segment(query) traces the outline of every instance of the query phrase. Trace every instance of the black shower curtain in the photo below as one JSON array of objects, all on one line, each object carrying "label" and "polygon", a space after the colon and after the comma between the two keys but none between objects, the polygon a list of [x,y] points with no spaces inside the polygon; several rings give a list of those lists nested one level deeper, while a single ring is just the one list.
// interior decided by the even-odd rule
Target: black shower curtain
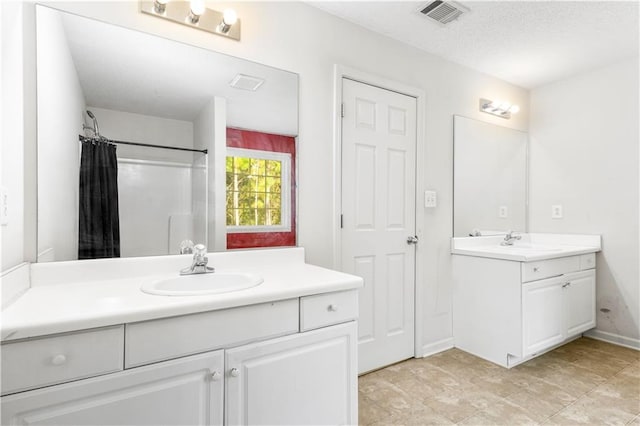
[{"label": "black shower curtain", "polygon": [[116,146],[107,142],[83,140],[80,166],[79,195],[79,234],[78,259],[85,259],[120,257],[119,211],[118,206],[117,167]]}]

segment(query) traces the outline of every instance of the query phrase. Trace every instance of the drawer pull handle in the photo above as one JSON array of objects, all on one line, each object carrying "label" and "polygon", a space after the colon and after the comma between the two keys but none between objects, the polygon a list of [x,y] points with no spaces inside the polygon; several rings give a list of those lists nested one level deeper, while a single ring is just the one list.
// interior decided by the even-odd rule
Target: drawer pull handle
[{"label": "drawer pull handle", "polygon": [[539,267],[534,267],[533,270],[534,272],[538,272],[539,271]]},{"label": "drawer pull handle", "polygon": [[214,371],[211,375],[211,380],[214,381],[219,381],[221,379],[221,375],[220,372],[216,371]]},{"label": "drawer pull handle", "polygon": [[66,360],[66,356],[62,354],[58,354],[53,357],[51,361],[52,364],[57,366],[65,364],[67,359]]},{"label": "drawer pull handle", "polygon": [[565,288],[571,285],[571,282],[567,282],[563,284],[562,287],[563,288]]},{"label": "drawer pull handle", "polygon": [[239,375],[239,370],[236,368],[232,368],[230,371],[230,376],[234,377],[238,377]]},{"label": "drawer pull handle", "polygon": [[338,311],[338,305],[334,304],[330,304],[327,309],[329,310],[327,311],[334,312]]}]

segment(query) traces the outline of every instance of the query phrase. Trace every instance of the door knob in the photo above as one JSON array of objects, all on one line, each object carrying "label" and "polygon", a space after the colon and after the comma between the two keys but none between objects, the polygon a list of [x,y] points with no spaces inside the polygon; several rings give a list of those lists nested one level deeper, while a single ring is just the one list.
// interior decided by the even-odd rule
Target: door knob
[{"label": "door knob", "polygon": [[407,238],[407,244],[417,244],[418,242],[418,237],[416,236],[410,236],[408,237]]},{"label": "door knob", "polygon": [[233,377],[238,377],[239,375],[239,370],[237,368],[233,368],[231,369],[229,374]]},{"label": "door knob", "polygon": [[214,371],[211,375],[211,379],[214,381],[219,381],[221,379],[221,375],[220,372],[216,371]]}]

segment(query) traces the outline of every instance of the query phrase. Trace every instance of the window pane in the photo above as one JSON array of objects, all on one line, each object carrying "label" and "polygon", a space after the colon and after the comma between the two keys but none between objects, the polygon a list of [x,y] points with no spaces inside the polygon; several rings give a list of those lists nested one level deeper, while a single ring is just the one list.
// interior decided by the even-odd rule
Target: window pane
[{"label": "window pane", "polygon": [[236,172],[239,172],[247,174],[250,173],[250,158],[234,157],[235,168]]},{"label": "window pane", "polygon": [[269,208],[278,208],[278,210],[281,206],[281,197],[279,193],[273,193],[269,194]]},{"label": "window pane", "polygon": [[260,158],[258,150],[255,157],[241,157],[227,156],[226,161],[226,221],[228,226],[277,226],[282,224],[282,199],[281,194],[282,178],[281,174],[283,161]]},{"label": "window pane", "polygon": [[266,163],[266,174],[270,176],[280,176],[281,172],[281,163],[280,161],[272,160],[267,160]]},{"label": "window pane", "polygon": [[271,225],[280,225],[281,223],[281,212],[279,208],[277,209],[269,209],[269,213],[271,220]]}]

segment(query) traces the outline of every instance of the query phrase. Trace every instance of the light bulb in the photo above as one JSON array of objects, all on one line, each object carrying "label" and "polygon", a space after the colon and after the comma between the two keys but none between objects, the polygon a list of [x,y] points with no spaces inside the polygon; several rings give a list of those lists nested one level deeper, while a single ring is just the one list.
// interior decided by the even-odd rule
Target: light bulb
[{"label": "light bulb", "polygon": [[510,112],[513,114],[515,114],[519,112],[520,111],[520,107],[517,105],[512,105],[510,109]]},{"label": "light bulb", "polygon": [[223,20],[224,24],[230,26],[234,25],[237,21],[237,13],[232,9],[225,9],[223,13]]},{"label": "light bulb", "polygon": [[198,16],[202,15],[205,11],[205,5],[204,0],[191,0],[190,5],[190,9],[193,15],[197,15]]}]

